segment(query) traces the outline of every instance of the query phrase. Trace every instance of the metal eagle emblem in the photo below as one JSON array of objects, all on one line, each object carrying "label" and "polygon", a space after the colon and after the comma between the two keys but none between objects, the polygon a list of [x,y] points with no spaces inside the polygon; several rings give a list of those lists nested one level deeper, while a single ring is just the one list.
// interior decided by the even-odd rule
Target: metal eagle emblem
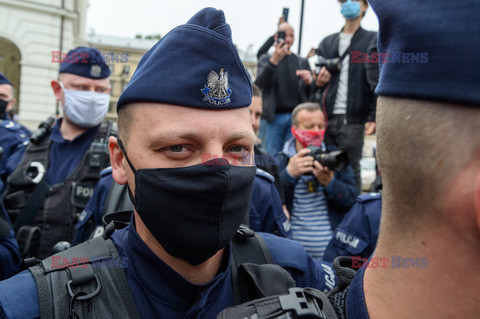
[{"label": "metal eagle emblem", "polygon": [[101,66],[97,65],[92,65],[90,71],[90,75],[95,78],[96,78],[100,77],[102,69],[101,70]]},{"label": "metal eagle emblem", "polygon": [[222,67],[219,74],[212,70],[208,75],[207,79],[207,83],[201,91],[205,95],[202,101],[209,105],[219,107],[225,106],[231,103],[231,99],[230,97],[232,92],[229,87],[228,80],[228,74]]}]

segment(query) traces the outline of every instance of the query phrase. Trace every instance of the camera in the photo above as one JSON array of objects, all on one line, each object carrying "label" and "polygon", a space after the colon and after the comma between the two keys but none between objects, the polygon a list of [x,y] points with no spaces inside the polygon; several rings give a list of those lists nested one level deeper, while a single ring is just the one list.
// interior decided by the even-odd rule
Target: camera
[{"label": "camera", "polygon": [[339,57],[330,59],[327,59],[322,56],[319,55],[316,64],[315,64],[319,71],[320,71],[321,68],[325,66],[327,70],[331,73],[333,73],[340,72],[342,65],[341,60]]},{"label": "camera", "polygon": [[342,151],[324,152],[320,147],[314,146],[309,146],[307,147],[311,152],[307,155],[313,156],[315,160],[316,160],[323,166],[327,167],[331,170],[342,171],[346,171],[350,162],[346,153]]}]

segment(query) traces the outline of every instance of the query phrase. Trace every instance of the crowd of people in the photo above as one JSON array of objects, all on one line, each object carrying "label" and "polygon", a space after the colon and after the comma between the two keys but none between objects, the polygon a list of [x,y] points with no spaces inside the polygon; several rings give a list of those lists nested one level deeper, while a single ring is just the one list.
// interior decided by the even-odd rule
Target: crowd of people
[{"label": "crowd of people", "polygon": [[[318,55],[317,69],[312,71],[308,60],[291,52],[295,30],[281,17],[277,32],[260,48],[257,78],[251,81],[232,42],[232,32],[221,9],[205,8],[194,15],[187,23],[172,30],[144,55],[117,104],[118,122],[104,121],[110,102],[110,70],[100,51],[92,47],[76,47],[67,56],[85,55],[86,63],[60,62],[59,77],[50,83],[56,100],[62,105],[63,117],[46,119],[33,133],[12,118],[15,89],[7,77],[0,72],[0,281],[0,318],[287,318],[306,317],[331,318],[461,318],[479,318],[480,302],[476,292],[480,285],[475,266],[480,258],[480,90],[480,75],[475,55],[480,47],[474,36],[480,34],[478,2],[453,3],[447,0],[401,1],[394,6],[379,0],[340,0],[340,12],[346,20],[341,31],[325,38],[307,57]],[[361,194],[360,162],[364,136],[376,133],[378,146],[377,158],[383,181],[383,194]],[[375,63],[353,59],[353,51],[368,55],[428,52],[429,63]],[[364,30],[360,23],[370,3],[379,19],[379,33]]]}]

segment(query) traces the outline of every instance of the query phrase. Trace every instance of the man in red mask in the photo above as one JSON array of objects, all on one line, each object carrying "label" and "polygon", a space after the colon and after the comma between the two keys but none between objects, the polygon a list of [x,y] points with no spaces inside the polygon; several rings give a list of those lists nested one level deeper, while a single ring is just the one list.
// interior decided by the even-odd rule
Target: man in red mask
[{"label": "man in red mask", "polygon": [[338,150],[323,143],[325,129],[324,117],[319,104],[307,102],[298,105],[292,112],[292,126],[291,130],[294,137],[287,141],[280,156],[279,167],[280,174],[284,189],[287,207],[291,215],[293,238],[301,242],[306,250],[315,258],[321,259],[327,245],[333,235],[333,231],[340,222],[344,215],[354,203],[358,194],[352,170],[349,166],[345,169],[338,170],[324,166],[312,156],[312,151],[307,147],[315,147],[321,154]]}]

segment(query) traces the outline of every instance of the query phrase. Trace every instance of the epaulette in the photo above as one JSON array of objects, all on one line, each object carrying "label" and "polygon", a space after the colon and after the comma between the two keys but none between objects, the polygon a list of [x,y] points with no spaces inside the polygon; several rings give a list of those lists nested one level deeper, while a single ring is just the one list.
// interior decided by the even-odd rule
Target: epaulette
[{"label": "epaulette", "polygon": [[102,170],[101,169],[100,176],[102,177],[108,175],[110,175],[112,172],[112,168],[113,167],[109,166],[107,167]]},{"label": "epaulette", "polygon": [[275,179],[272,175],[265,171],[259,168],[257,168],[256,172],[256,176],[262,177],[266,179],[272,183],[276,180]]},{"label": "epaulette", "polygon": [[363,194],[357,197],[357,202],[361,202],[362,203],[367,202],[372,200],[376,200],[381,198],[381,193],[377,193],[379,192],[375,193],[371,193]]},{"label": "epaulette", "polygon": [[13,121],[9,120],[2,120],[1,123],[0,127],[7,129],[11,131],[15,131],[19,130],[21,126]]}]

